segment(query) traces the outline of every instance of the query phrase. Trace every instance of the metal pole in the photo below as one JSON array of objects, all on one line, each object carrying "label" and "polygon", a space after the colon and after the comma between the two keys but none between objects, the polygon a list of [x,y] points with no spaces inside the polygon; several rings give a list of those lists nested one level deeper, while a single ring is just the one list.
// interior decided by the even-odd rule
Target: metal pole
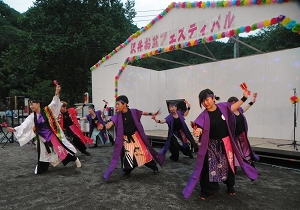
[{"label": "metal pole", "polygon": [[[295,136],[296,132],[297,123],[296,120],[296,103],[294,103],[294,140],[293,138],[294,145],[294,149],[298,149],[295,147],[297,147],[296,134]],[[294,96],[296,96],[296,88],[294,88]]]}]

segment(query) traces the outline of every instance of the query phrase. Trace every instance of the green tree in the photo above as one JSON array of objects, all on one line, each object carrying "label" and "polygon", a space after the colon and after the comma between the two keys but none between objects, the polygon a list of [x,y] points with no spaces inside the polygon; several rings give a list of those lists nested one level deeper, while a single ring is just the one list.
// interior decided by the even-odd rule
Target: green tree
[{"label": "green tree", "polygon": [[71,104],[82,100],[84,92],[91,90],[91,73],[89,70],[90,66],[97,62],[103,56],[104,56],[137,30],[136,26],[132,25],[132,19],[127,19],[126,14],[131,14],[130,18],[134,17],[134,9],[129,6],[123,9],[123,4],[118,0],[114,1],[88,0],[37,0],[32,7],[18,18],[18,26],[23,30],[22,42],[18,43],[10,42],[6,51],[2,51],[0,63],[0,77],[5,78],[9,78],[9,82],[4,86],[6,95],[14,94],[30,96],[32,94],[37,95],[31,90],[46,91],[40,87],[52,86],[51,80],[57,79],[62,86],[62,99],[67,101]]}]

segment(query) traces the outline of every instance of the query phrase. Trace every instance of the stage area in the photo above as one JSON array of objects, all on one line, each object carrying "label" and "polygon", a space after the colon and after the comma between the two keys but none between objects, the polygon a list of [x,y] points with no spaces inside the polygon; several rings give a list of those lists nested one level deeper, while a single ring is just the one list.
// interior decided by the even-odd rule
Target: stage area
[{"label": "stage area", "polygon": [[[290,161],[299,163],[299,168],[300,166],[300,148],[299,146],[295,148],[294,145],[289,145],[293,143],[293,140],[289,140],[275,139],[265,138],[249,137],[250,144],[252,145],[252,149],[263,158],[274,159],[279,160]],[[167,138],[168,131],[166,130],[146,130],[145,132],[147,136],[153,145],[158,147],[163,146]],[[278,145],[282,145],[283,146],[278,146]]]}]

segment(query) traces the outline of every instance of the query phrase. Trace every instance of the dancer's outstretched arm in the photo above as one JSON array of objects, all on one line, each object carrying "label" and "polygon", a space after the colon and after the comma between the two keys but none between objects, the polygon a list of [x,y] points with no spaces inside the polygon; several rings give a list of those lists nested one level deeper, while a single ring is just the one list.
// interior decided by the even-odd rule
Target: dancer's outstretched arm
[{"label": "dancer's outstretched arm", "polygon": [[80,106],[76,107],[76,111],[80,110],[81,109],[86,106],[87,101],[84,101],[84,104]]},{"label": "dancer's outstretched arm", "polygon": [[98,128],[101,130],[108,130],[114,126],[114,123],[111,121],[109,122],[105,125],[101,124],[100,125]]},{"label": "dancer's outstretched arm", "polygon": [[185,101],[187,108],[187,109],[184,113],[184,117],[186,117],[188,115],[191,108],[191,105],[186,101]]},{"label": "dancer's outstretched arm", "polygon": [[248,104],[243,107],[243,112],[245,113],[256,101],[256,97],[252,97],[254,98],[251,100],[252,101],[248,103]]},{"label": "dancer's outstretched arm", "polygon": [[156,123],[158,123],[162,124],[166,123],[166,120],[165,119],[159,120],[155,118],[156,119],[154,119]]},{"label": "dancer's outstretched arm", "polygon": [[233,112],[237,110],[238,110],[239,107],[246,101],[249,96],[249,92],[246,90],[244,90],[243,95],[243,96],[240,100],[236,102],[231,105],[231,111]]}]

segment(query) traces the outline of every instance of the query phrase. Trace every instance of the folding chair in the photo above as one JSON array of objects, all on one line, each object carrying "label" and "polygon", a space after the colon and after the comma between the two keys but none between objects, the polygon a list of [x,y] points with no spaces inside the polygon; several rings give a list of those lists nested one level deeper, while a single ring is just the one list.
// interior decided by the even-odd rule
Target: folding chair
[{"label": "folding chair", "polygon": [[11,142],[11,140],[10,140],[12,137],[13,136],[9,137],[6,135],[10,132],[7,131],[6,133],[3,129],[3,127],[0,123],[0,143],[4,142],[5,140],[4,146],[3,144],[2,148],[9,142]]}]

